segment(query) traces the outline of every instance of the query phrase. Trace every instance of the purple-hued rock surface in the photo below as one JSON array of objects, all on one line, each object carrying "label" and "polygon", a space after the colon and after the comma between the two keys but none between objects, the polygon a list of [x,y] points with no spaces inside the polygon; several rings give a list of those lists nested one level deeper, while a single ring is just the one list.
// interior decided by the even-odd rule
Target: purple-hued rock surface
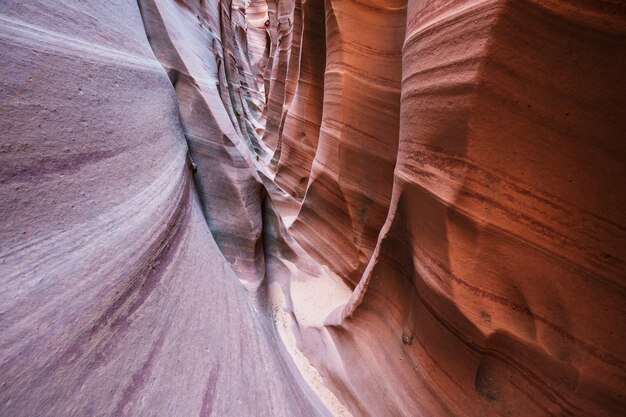
[{"label": "purple-hued rock surface", "polygon": [[420,416],[429,417],[542,416],[618,417],[626,408],[626,4],[609,0],[105,0],[2,0],[0,8],[0,417],[136,416],[177,417]]}]

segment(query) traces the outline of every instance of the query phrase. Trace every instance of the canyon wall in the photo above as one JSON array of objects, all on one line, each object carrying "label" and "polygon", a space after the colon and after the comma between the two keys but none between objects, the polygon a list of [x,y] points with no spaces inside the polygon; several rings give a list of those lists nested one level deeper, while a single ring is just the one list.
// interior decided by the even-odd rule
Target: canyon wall
[{"label": "canyon wall", "polygon": [[0,120],[0,416],[502,416],[620,416],[626,408],[626,266],[626,5],[611,0],[233,0],[45,1],[0,3],[0,53],[3,57]]}]

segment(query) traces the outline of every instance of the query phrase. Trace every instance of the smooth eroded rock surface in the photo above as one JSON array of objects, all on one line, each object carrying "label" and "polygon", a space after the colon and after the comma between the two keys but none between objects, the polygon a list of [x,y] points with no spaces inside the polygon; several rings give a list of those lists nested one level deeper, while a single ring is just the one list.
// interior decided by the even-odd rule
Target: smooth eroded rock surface
[{"label": "smooth eroded rock surface", "polygon": [[35,1],[0,4],[0,127],[0,416],[433,416],[576,416],[618,417],[626,410],[626,206],[626,7],[617,1],[547,0],[237,0]]}]

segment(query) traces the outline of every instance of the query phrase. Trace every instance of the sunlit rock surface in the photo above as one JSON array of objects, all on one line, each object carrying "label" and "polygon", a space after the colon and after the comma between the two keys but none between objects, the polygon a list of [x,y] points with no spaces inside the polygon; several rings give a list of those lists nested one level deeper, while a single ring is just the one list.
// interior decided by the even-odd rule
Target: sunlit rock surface
[{"label": "sunlit rock surface", "polygon": [[177,0],[33,1],[0,3],[0,76],[0,416],[433,416],[621,416],[626,408],[626,206],[626,5],[616,1],[488,0],[459,1],[413,0]]}]

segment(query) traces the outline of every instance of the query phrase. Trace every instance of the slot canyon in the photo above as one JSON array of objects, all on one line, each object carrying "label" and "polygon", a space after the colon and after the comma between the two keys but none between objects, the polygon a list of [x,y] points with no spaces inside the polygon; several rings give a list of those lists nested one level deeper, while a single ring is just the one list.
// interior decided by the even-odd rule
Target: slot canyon
[{"label": "slot canyon", "polygon": [[92,416],[199,417],[413,417],[618,417],[626,415],[626,2],[617,0],[0,0],[0,417]]}]

